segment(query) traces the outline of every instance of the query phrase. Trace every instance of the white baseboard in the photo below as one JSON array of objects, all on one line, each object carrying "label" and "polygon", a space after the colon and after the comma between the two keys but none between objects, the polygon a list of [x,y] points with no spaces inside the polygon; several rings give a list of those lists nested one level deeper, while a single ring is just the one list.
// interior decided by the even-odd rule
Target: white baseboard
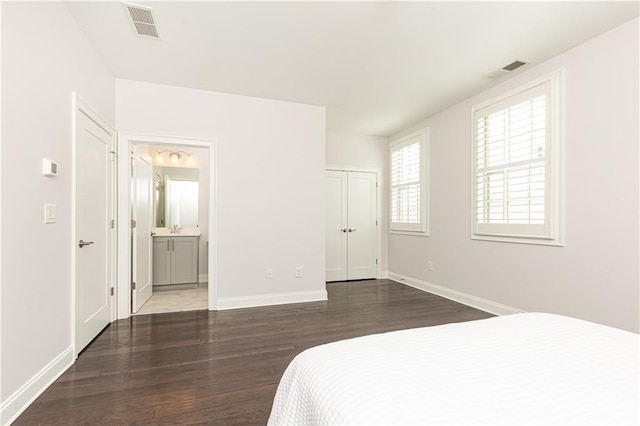
[{"label": "white baseboard", "polygon": [[414,278],[391,272],[388,272],[388,279],[416,288],[423,291],[435,294],[440,296],[463,304],[495,315],[505,315],[525,312],[521,310],[462,292],[444,287]]},{"label": "white baseboard", "polygon": [[322,301],[327,301],[327,293],[325,289],[321,291],[316,291],[296,292],[264,295],[226,298],[218,298],[217,305],[217,310],[222,310],[255,307],[295,303]]},{"label": "white baseboard", "polygon": [[19,415],[59,377],[74,363],[73,350],[69,347],[35,375],[20,388],[5,400],[0,407],[0,424],[5,425],[11,424]]},{"label": "white baseboard", "polygon": [[208,283],[208,274],[199,274],[198,281],[200,283]]},{"label": "white baseboard", "polygon": [[383,271],[381,271],[381,275],[380,279],[388,279],[389,277],[389,271],[385,270]]}]

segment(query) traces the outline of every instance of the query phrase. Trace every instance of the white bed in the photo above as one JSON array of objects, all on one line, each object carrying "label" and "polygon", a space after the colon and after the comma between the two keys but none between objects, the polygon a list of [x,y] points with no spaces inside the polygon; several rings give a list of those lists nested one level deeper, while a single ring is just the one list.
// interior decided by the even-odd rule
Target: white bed
[{"label": "white bed", "polygon": [[639,335],[576,319],[551,314],[525,313],[455,324],[405,330],[340,341],[308,349],[297,356],[288,367],[279,384],[268,425],[441,425],[445,424],[542,425],[588,424],[595,425],[639,425]]}]

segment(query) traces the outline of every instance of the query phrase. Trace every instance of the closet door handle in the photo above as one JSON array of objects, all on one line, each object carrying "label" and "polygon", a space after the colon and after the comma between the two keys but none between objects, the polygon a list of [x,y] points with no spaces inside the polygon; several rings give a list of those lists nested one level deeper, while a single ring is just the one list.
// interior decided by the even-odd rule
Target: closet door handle
[{"label": "closet door handle", "polygon": [[167,240],[167,251],[170,251],[170,240]]},{"label": "closet door handle", "polygon": [[355,229],[350,228],[349,227],[348,232],[354,232],[357,230]]},{"label": "closet door handle", "polygon": [[84,248],[82,247],[93,244],[95,243],[92,241],[86,241],[80,240],[78,244],[80,248]]},{"label": "closet door handle", "polygon": [[342,228],[340,231],[344,233],[348,232],[347,231],[347,229],[346,228]]}]

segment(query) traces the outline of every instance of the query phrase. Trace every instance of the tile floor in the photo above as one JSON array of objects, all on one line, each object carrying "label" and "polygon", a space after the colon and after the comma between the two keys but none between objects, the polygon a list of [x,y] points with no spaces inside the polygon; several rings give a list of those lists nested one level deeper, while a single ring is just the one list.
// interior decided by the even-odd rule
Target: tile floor
[{"label": "tile floor", "polygon": [[191,289],[169,290],[154,291],[151,297],[135,315],[158,313],[175,312],[194,310],[207,309],[207,302],[208,288],[206,283],[200,283],[199,287]]}]

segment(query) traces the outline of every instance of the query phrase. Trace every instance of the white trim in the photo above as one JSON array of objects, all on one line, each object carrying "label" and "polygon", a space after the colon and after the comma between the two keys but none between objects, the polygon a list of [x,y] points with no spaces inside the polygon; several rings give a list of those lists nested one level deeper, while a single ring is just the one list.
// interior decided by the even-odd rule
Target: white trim
[{"label": "white trim", "polygon": [[393,230],[389,229],[389,234],[398,235],[404,235],[422,237],[429,237],[429,233],[427,232],[420,231],[400,230]]},{"label": "white trim", "polygon": [[[428,237],[430,232],[430,216],[429,211],[430,205],[429,201],[430,195],[430,127],[425,127],[407,135],[390,142],[388,152],[388,201],[387,205],[388,215],[388,229],[390,234],[411,235],[424,237]],[[397,148],[412,144],[412,139],[420,137],[420,187],[421,221],[418,228],[409,226],[415,224],[394,225],[392,221],[391,203],[393,190],[391,172],[392,174],[392,152]]]},{"label": "white trim", "polygon": [[221,298],[218,299],[218,309],[222,310],[268,306],[284,304],[324,301],[328,299],[326,290],[318,291],[292,292],[287,293],[271,294],[252,296]]},{"label": "white trim", "polygon": [[[76,347],[76,330],[77,326],[76,315],[76,302],[77,280],[76,267],[77,261],[76,256],[75,243],[77,239],[76,231],[77,221],[76,208],[77,210],[77,155],[77,114],[82,113],[105,131],[111,137],[109,148],[110,152],[114,150],[116,145],[115,137],[116,133],[114,128],[98,113],[75,92],[71,92],[72,115],[71,134],[71,211],[71,255],[71,346],[73,350],[73,359],[77,358],[78,354]],[[117,241],[113,241],[110,234],[108,240],[109,246],[107,252],[110,273],[114,273],[114,254],[117,258],[117,252],[113,251],[112,242],[117,245]],[[109,176],[112,182],[108,182],[110,192],[113,187],[117,193],[116,177],[115,174],[110,174],[115,170],[112,168]],[[116,300],[116,296],[111,296],[111,323],[115,320],[115,311],[113,306]],[[108,216],[112,215],[113,205],[106,207],[109,209]],[[109,193],[110,198],[109,202],[113,204],[116,200],[112,198],[113,194]],[[114,281],[113,285],[117,291],[117,286]],[[110,278],[116,279],[115,275]]]},{"label": "white trim", "polygon": [[382,174],[382,168],[377,167],[357,166],[347,165],[343,165],[327,164],[325,166],[325,170],[336,171],[343,171],[364,172],[375,173]]},{"label": "white trim", "polygon": [[198,281],[198,283],[202,284],[203,283],[208,283],[208,274],[199,274]]},{"label": "white trim", "polygon": [[118,226],[118,319],[125,319],[131,317],[131,294],[130,290],[131,256],[129,240],[129,226],[131,219],[130,198],[129,153],[131,144],[140,143],[159,145],[181,145],[208,148],[209,152],[209,182],[210,186],[209,195],[209,229],[208,278],[208,310],[217,310],[217,198],[217,141],[213,139],[198,138],[175,136],[166,136],[127,132],[118,132],[118,154],[120,167],[118,173],[118,223],[124,226]]},{"label": "white trim", "polygon": [[[0,309],[2,309],[2,291],[4,287],[2,277],[3,276],[2,269],[2,240],[3,242],[2,233],[2,212],[4,211],[2,207],[2,172],[1,174],[2,166],[2,148],[4,145],[4,141],[2,141],[2,123],[2,103],[0,100]],[[0,327],[0,371],[3,365],[2,360],[2,353],[3,355],[2,346],[2,327]],[[4,418],[2,406],[0,406],[0,424],[5,423],[1,420]],[[0,405],[3,401],[2,396],[2,385],[0,382]],[[2,11],[3,7],[0,3],[0,24],[2,21]],[[2,61],[1,48],[0,51],[0,70],[2,70]],[[2,32],[0,29],[0,46],[2,46]],[[2,93],[2,78],[0,78],[0,93]]]},{"label": "white trim", "polygon": [[20,415],[56,380],[73,364],[75,359],[73,347],[69,347],[44,367],[3,402],[0,408],[0,423],[4,425],[11,424]]},{"label": "white trim", "polygon": [[519,309],[505,305],[469,294],[417,279],[388,271],[388,279],[407,285],[420,290],[434,294],[492,314],[499,315],[505,315],[526,312]]},{"label": "white trim", "polygon": [[496,103],[507,98],[515,96],[524,91],[544,83],[558,77],[558,75],[564,74],[564,67],[557,70],[546,74],[511,89],[477,104],[472,107],[473,110],[478,110]]},{"label": "white trim", "polygon": [[552,239],[537,238],[531,237],[515,237],[495,235],[490,235],[476,234],[471,237],[472,240],[481,241],[501,242],[510,243],[515,243],[537,245],[541,245],[559,247],[563,247],[566,243]]},{"label": "white trim", "polygon": [[382,176],[382,169],[375,167],[340,165],[325,165],[325,171],[337,171],[375,173],[377,186],[376,189],[376,216],[378,223],[377,227],[376,242],[377,246],[376,253],[376,257],[378,260],[376,267],[376,279],[382,279],[382,272],[381,268],[382,264],[382,205],[381,194],[382,184],[381,180]]}]

